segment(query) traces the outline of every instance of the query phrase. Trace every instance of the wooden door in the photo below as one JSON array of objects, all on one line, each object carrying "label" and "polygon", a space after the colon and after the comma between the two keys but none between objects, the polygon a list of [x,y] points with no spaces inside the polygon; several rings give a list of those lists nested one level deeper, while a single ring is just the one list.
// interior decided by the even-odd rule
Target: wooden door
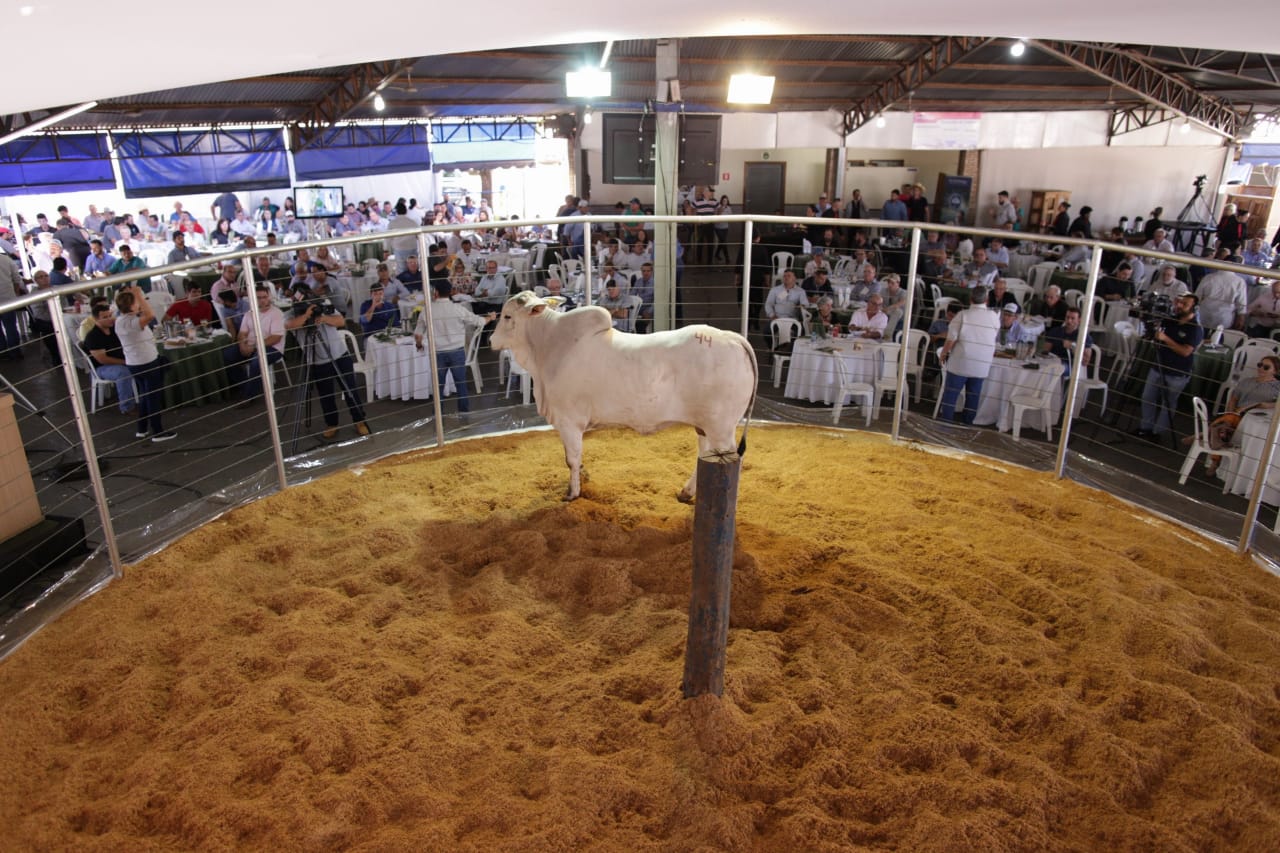
[{"label": "wooden door", "polygon": [[776,162],[745,162],[745,170],[743,212],[747,214],[760,214],[771,215],[783,212],[785,203],[786,163]]}]

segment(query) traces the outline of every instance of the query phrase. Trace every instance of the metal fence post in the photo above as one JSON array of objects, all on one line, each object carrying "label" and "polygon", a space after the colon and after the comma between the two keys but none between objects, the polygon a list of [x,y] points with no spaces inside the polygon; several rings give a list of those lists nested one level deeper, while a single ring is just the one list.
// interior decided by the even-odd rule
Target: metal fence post
[{"label": "metal fence post", "polygon": [[264,400],[277,472],[278,482],[282,491],[288,487],[287,473],[282,443],[280,439],[278,418],[274,403],[275,382],[262,329],[260,309],[257,303],[255,281],[252,266],[245,257],[242,267],[248,293],[255,345],[255,356],[259,366]]},{"label": "metal fence post", "polygon": [[89,475],[112,568],[114,578],[123,577],[123,567],[116,537],[110,515],[108,501],[88,418],[81,392],[74,355],[72,347],[77,345],[69,340],[64,324],[64,313],[58,296],[50,296],[47,300],[55,336],[62,359],[64,375],[70,394],[70,400],[81,439],[85,465]]},{"label": "metal fence post", "polygon": [[431,304],[434,297],[434,289],[431,284],[430,273],[426,260],[428,256],[427,235],[424,231],[418,233],[420,268],[423,278],[424,304],[420,321],[424,326],[431,377],[436,440],[436,447],[441,447],[445,444],[442,417],[441,386],[437,364],[436,345],[432,321]]},{"label": "metal fence post", "polygon": [[1069,381],[1064,400],[1063,418],[1055,463],[1055,475],[1059,480],[1065,476],[1067,447],[1071,431],[1072,417],[1080,378],[1083,367],[1084,342],[1087,338],[1092,319],[1093,303],[1101,262],[1101,248],[1095,245],[1092,253],[1089,274],[1084,298],[1080,310],[1081,321],[1077,334],[1077,344],[1074,349],[1072,364],[1072,374]]},{"label": "metal fence post", "polygon": [[1276,406],[1273,411],[1267,439],[1250,492],[1249,504],[1244,517],[1242,530],[1237,545],[1237,553],[1243,554],[1251,547],[1254,527],[1258,515],[1261,497],[1274,454],[1275,444],[1280,433],[1280,406]]},{"label": "metal fence post", "polygon": [[743,249],[744,253],[742,276],[742,327],[741,332],[744,337],[748,337],[750,325],[750,301],[752,264],[753,222],[749,220],[744,223]]},{"label": "metal fence post", "polygon": [[911,232],[911,252],[909,260],[907,295],[904,311],[902,336],[900,347],[898,373],[893,422],[891,432],[891,440],[895,442],[899,441],[902,416],[904,410],[907,384],[907,367],[909,356],[910,333],[912,326],[919,249],[922,231],[919,227],[912,227]]}]

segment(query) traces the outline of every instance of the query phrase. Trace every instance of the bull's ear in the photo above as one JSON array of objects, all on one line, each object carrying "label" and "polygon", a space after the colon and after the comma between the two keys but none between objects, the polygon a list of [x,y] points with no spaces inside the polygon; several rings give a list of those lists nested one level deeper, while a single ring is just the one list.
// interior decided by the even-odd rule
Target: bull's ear
[{"label": "bull's ear", "polygon": [[540,303],[532,306],[529,312],[531,316],[535,316],[540,314],[544,312],[547,307],[546,303]]}]

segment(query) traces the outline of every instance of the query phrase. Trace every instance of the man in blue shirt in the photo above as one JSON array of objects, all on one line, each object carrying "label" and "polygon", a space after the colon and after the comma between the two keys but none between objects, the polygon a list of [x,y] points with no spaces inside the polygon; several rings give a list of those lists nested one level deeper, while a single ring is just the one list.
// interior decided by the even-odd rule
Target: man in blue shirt
[{"label": "man in blue shirt", "polygon": [[900,192],[897,188],[891,191],[890,197],[884,204],[882,210],[882,219],[890,221],[908,221],[908,210],[906,205],[900,200]]},{"label": "man in blue shirt", "polygon": [[87,278],[97,275],[106,275],[117,258],[106,253],[103,248],[103,243],[101,239],[94,238],[90,242],[90,253],[84,263],[84,273]]},{"label": "man in blue shirt", "polygon": [[236,219],[236,213],[243,210],[241,203],[233,192],[225,192],[216,197],[211,205],[211,215],[215,220],[222,219],[232,220]]},{"label": "man in blue shirt", "polygon": [[1195,350],[1203,342],[1204,330],[1196,321],[1196,308],[1198,301],[1195,295],[1188,293],[1176,297],[1174,301],[1175,322],[1165,321],[1156,332],[1156,364],[1149,368],[1142,395],[1142,415],[1140,429],[1134,433],[1139,438],[1152,438],[1162,435],[1170,429],[1172,415],[1176,412],[1179,399],[1191,377]]},{"label": "man in blue shirt", "polygon": [[384,330],[400,318],[400,312],[398,308],[384,300],[384,290],[381,284],[375,283],[370,287],[370,298],[362,303],[359,317],[362,330],[366,336]]}]

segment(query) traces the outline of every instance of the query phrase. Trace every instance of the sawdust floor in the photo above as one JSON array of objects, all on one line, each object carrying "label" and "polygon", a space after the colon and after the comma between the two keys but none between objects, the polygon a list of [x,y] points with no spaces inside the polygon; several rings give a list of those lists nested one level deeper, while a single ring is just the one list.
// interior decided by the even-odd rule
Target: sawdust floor
[{"label": "sawdust floor", "polygon": [[588,436],[585,499],[561,505],[565,474],[557,438],[547,433],[468,442],[337,475],[234,512],[140,565],[0,664],[0,821],[8,850],[651,850],[1176,851],[1280,849],[1280,581],[1226,551],[1068,482],[891,447],[880,438],[800,428],[755,429],[742,483],[725,697],[681,700],[692,511],[672,499],[693,463],[691,430],[645,438],[619,431]]}]

